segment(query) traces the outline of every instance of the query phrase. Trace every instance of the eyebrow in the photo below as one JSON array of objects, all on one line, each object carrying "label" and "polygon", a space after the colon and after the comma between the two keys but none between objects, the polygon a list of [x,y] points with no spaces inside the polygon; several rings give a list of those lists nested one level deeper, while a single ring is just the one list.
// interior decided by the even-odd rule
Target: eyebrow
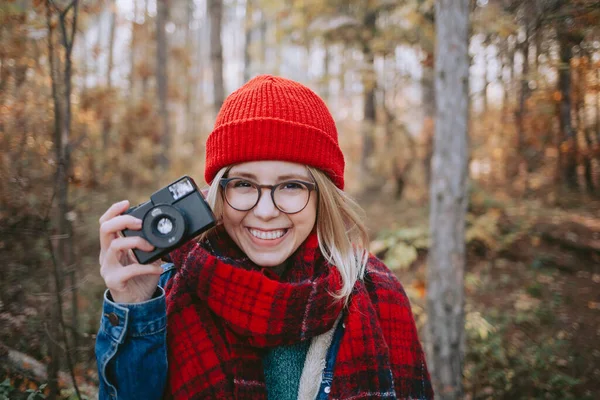
[{"label": "eyebrow", "polygon": [[[289,180],[297,180],[310,181],[311,178],[307,176],[299,174],[287,174],[285,175],[281,175],[276,178],[276,182],[279,182]],[[229,176],[233,176],[240,177],[250,179],[258,182],[256,175],[246,172],[237,172],[233,171],[235,172],[230,172]]]}]

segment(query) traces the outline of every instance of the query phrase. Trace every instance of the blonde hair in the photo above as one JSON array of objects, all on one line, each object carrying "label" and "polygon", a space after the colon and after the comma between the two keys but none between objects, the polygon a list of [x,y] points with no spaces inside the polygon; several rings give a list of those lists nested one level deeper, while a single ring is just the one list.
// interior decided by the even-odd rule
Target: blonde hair
[{"label": "blonde hair", "polygon": [[[356,281],[363,278],[369,255],[368,249],[369,245],[368,233],[362,220],[364,212],[360,206],[343,191],[336,187],[327,175],[318,169],[308,166],[309,171],[318,187],[318,202],[316,223],[319,247],[326,260],[337,268],[342,278],[342,286],[338,292],[332,294],[335,298],[347,302]],[[215,176],[206,196],[208,202],[218,219],[222,216],[223,206],[223,198],[219,194],[219,182],[225,175],[230,167],[223,167]],[[201,235],[200,240],[205,239],[210,230]]]}]

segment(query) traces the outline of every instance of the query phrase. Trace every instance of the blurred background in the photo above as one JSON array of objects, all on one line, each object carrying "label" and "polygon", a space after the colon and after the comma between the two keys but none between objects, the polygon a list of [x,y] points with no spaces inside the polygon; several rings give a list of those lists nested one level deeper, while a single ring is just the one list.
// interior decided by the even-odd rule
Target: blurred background
[{"label": "blurred background", "polygon": [[[367,211],[373,252],[384,259],[407,289],[420,330],[426,323],[426,263],[429,244],[429,183],[435,119],[434,48],[436,25],[433,0],[113,0],[85,1],[5,0],[0,3],[0,373],[0,398],[41,398],[52,393],[45,383],[58,376],[59,398],[96,398],[97,378],[93,348],[105,285],[99,275],[98,219],[111,204],[125,198],[136,204],[184,173],[203,185],[204,144],[224,97],[256,74],[271,73],[303,82],[322,96],[335,118],[347,164],[347,189]],[[469,399],[594,399],[600,392],[600,128],[600,4],[592,0],[478,0],[471,3],[469,162],[470,184],[467,220],[465,397]]]}]

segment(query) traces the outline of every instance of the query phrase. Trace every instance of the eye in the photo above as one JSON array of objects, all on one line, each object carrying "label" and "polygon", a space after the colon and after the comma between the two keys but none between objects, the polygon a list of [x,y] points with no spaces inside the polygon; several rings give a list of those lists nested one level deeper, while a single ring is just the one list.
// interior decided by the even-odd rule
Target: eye
[{"label": "eye", "polygon": [[306,187],[304,185],[298,182],[291,181],[289,182],[285,182],[280,185],[280,190],[302,190]]},{"label": "eye", "polygon": [[249,188],[253,186],[249,181],[241,180],[243,179],[237,179],[239,180],[234,180],[232,183],[234,188]]}]

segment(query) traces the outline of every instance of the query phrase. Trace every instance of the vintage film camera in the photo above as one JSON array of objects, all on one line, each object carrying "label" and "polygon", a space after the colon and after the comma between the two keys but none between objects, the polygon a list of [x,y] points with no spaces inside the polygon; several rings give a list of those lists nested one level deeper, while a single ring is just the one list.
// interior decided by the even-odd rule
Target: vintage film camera
[{"label": "vintage film camera", "polygon": [[132,250],[139,264],[148,264],[160,258],[215,225],[216,220],[208,204],[204,199],[193,180],[187,176],[183,176],[174,182],[152,194],[149,201],[129,209],[123,214],[129,214],[142,220],[142,230],[132,230],[126,229],[121,232],[125,236],[140,236],[156,247],[153,251],[147,252],[137,249]]}]

